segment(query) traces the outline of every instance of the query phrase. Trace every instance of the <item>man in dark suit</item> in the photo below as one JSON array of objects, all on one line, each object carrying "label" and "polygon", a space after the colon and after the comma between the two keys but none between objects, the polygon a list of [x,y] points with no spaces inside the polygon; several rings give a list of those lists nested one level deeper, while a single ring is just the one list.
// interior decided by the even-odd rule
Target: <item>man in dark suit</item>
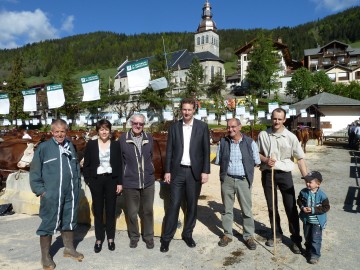
[{"label": "man in dark suit", "polygon": [[170,126],[168,133],[165,170],[165,182],[170,184],[170,202],[166,210],[162,235],[160,251],[166,253],[169,249],[169,244],[175,233],[178,223],[178,218],[181,202],[184,196],[186,201],[185,222],[182,234],[182,238],[189,247],[195,247],[196,244],[192,237],[192,233],[196,223],[198,198],[201,190],[201,185],[207,182],[210,171],[210,145],[208,125],[194,118],[195,108],[195,100],[191,98],[184,98],[181,102],[181,106],[182,120],[176,122]]}]

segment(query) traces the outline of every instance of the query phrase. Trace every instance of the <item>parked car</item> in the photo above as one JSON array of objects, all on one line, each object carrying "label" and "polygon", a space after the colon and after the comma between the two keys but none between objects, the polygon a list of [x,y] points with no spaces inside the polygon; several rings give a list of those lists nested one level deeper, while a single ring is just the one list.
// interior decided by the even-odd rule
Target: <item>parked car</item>
[{"label": "parked car", "polygon": [[245,96],[249,94],[250,94],[250,93],[249,89],[242,86],[236,86],[235,88],[234,86],[233,93],[236,96]]}]

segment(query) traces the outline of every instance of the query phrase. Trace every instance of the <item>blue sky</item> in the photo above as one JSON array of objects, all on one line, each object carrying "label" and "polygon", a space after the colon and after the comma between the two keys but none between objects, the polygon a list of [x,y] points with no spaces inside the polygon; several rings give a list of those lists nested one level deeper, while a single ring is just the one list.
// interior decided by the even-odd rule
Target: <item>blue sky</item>
[{"label": "blue sky", "polygon": [[[195,32],[201,19],[202,8],[206,0],[121,0],[103,0],[99,1],[89,0],[85,1],[75,0],[0,0],[0,49],[20,47],[26,44],[48,39],[60,38],[73,35],[101,31],[130,34],[162,32]],[[228,29],[232,28],[243,29],[263,28],[270,29],[287,26],[291,27],[317,20],[344,10],[351,7],[360,5],[360,0],[253,0],[249,1],[237,0],[209,0],[218,29]]]}]

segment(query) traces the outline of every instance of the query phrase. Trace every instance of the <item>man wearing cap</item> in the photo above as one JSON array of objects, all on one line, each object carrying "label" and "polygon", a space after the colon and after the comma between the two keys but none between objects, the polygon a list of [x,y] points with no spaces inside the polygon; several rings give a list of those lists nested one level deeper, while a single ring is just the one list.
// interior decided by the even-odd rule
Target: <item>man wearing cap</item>
[{"label": "man wearing cap", "polygon": [[[304,159],[305,155],[296,136],[285,128],[284,124],[286,120],[286,111],[281,108],[275,108],[272,113],[272,127],[260,133],[257,140],[261,162],[260,168],[262,172],[262,183],[267,204],[271,228],[271,232],[274,232],[273,215],[273,211],[275,211],[275,220],[276,238],[281,241],[283,232],[280,225],[281,224],[280,217],[278,210],[277,195],[276,189],[279,189],[282,195],[285,210],[288,220],[292,243],[291,248],[295,254],[301,254],[301,242],[299,218],[296,202],[294,185],[291,172],[294,168],[294,160],[295,158],[302,176],[307,175],[307,169]],[[268,246],[274,246],[273,237],[272,233],[265,243]],[[275,204],[273,207],[272,192],[272,183],[274,183],[275,197]],[[274,175],[274,181],[272,181],[272,175]],[[274,174],[271,173],[274,169]]]},{"label": "man wearing cap", "polygon": [[321,173],[317,171],[313,171],[301,178],[305,180],[306,187],[300,191],[297,202],[300,209],[300,218],[303,222],[304,236],[305,240],[306,254],[309,263],[313,265],[317,263],[321,255],[322,230],[325,229],[327,218],[326,212],[328,212],[330,208],[328,197],[320,187],[321,183],[323,179]]}]

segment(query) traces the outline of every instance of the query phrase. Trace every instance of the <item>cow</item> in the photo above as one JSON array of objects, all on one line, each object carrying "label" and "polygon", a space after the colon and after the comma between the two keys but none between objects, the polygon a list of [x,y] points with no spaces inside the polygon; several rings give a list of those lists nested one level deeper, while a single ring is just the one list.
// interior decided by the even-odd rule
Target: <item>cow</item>
[{"label": "cow", "polygon": [[[0,168],[1,188],[4,186],[6,179],[9,174],[19,170],[18,164],[20,161],[19,166],[23,166],[24,162],[20,162],[22,157],[23,157],[26,149],[29,148],[28,150],[29,154],[26,154],[26,161],[29,161],[29,159],[33,154],[33,150],[36,143],[39,143],[31,140],[15,139],[5,141],[0,144]],[[21,169],[25,170],[29,170],[29,162],[28,165]]]},{"label": "cow", "polygon": [[307,142],[309,139],[309,132],[307,128],[297,128],[299,129],[295,130],[295,133],[304,151],[305,154],[306,152],[306,146]]},{"label": "cow", "polygon": [[317,141],[317,145],[323,145],[323,141],[324,135],[322,129],[310,128],[308,130],[310,139],[316,139]]},{"label": "cow", "polygon": [[225,129],[210,129],[210,140],[211,144],[218,144],[222,138],[228,135],[228,131]]}]

